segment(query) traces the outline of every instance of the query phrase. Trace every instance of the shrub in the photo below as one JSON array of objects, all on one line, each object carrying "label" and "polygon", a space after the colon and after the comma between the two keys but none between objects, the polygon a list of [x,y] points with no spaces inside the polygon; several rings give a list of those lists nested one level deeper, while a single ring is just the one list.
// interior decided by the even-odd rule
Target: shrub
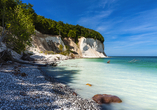
[{"label": "shrub", "polygon": [[71,53],[70,57],[71,55],[71,58],[75,58],[75,55]]},{"label": "shrub", "polygon": [[45,51],[44,53],[45,55],[50,54],[54,54],[54,52],[52,51]]},{"label": "shrub", "polygon": [[67,51],[63,51],[65,52],[61,52],[59,53],[66,56],[69,55]]},{"label": "shrub", "polygon": [[31,52],[28,53],[29,55],[33,55],[33,52],[29,53]]},{"label": "shrub", "polygon": [[54,54],[54,52],[52,51],[47,51],[48,54]]},{"label": "shrub", "polygon": [[59,49],[62,53],[63,49],[63,45],[60,44],[59,47]]}]

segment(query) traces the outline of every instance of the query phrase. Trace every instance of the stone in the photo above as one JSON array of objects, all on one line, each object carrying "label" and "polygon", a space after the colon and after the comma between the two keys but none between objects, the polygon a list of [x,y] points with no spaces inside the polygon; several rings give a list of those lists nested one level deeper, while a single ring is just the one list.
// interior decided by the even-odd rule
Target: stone
[{"label": "stone", "polygon": [[26,96],[28,95],[24,92],[20,92],[20,95],[25,96]]},{"label": "stone", "polygon": [[77,93],[73,92],[72,95],[77,96]]},{"label": "stone", "polygon": [[21,73],[22,78],[23,77],[27,76],[27,74],[25,73]]},{"label": "stone", "polygon": [[109,61],[106,62],[109,63],[110,63],[110,59]]},{"label": "stone", "polygon": [[96,94],[98,95],[94,95],[92,98],[96,103],[101,104],[105,104],[116,103],[120,103],[123,101],[118,97],[113,95],[103,94]]}]

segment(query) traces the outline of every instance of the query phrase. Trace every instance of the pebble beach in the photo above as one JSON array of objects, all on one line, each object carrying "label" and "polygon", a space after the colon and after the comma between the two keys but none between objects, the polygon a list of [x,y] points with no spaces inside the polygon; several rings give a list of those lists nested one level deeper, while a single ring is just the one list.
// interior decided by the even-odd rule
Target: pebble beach
[{"label": "pebble beach", "polygon": [[74,89],[72,89],[66,85],[59,82],[55,79],[53,77],[49,77],[45,76],[44,72],[42,72],[38,66],[27,65],[25,64],[14,63],[14,64],[5,65],[0,68],[0,110],[101,110],[101,107],[92,100],[89,100],[81,98]]}]

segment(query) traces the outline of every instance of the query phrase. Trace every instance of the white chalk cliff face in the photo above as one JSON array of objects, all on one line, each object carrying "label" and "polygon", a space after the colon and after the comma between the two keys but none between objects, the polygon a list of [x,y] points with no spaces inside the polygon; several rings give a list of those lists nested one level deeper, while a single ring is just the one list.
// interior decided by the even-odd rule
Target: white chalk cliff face
[{"label": "white chalk cliff face", "polygon": [[85,38],[83,37],[79,39],[79,44],[80,52],[82,53],[82,57],[85,58],[102,58],[106,57],[105,53],[104,52],[104,47],[103,43],[102,43],[98,40],[92,39],[94,38]]},{"label": "white chalk cliff face", "polygon": [[79,40],[78,44],[77,45],[74,41],[74,39],[68,38],[64,38],[63,41],[59,35],[53,35],[55,36],[43,34],[37,31],[36,32],[36,36],[32,36],[33,40],[33,42],[32,43],[38,52],[43,51],[53,51],[57,53],[59,52],[58,50],[60,45],[64,46],[62,51],[66,51],[66,46],[68,46],[73,53],[76,58],[81,58],[79,57],[86,58],[102,58],[106,57],[105,53],[104,52],[104,47],[103,43],[102,43],[98,40],[92,39],[94,38],[89,38],[81,37]]},{"label": "white chalk cliff face", "polygon": [[63,41],[62,42],[61,36],[57,35],[52,35],[54,36],[51,35],[43,34],[38,31],[36,31],[36,35],[34,36],[35,35],[32,36],[33,42],[31,43],[35,46],[33,47],[37,47],[37,50],[40,51],[50,51],[59,52],[59,46],[62,45],[63,46],[63,50],[61,51],[66,51],[66,48]]},{"label": "white chalk cliff face", "polygon": [[43,42],[46,41],[48,45],[52,45],[50,44],[54,43],[58,45],[62,45],[63,46],[63,50],[61,51],[65,51],[66,49],[64,44],[60,36],[46,36],[45,38],[41,38],[39,39]]}]

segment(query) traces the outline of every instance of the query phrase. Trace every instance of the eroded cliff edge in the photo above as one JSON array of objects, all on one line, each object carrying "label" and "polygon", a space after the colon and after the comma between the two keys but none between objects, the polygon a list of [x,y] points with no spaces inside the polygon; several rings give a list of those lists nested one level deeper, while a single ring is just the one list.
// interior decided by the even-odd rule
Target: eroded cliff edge
[{"label": "eroded cliff edge", "polygon": [[[77,58],[102,58],[106,57],[106,55],[104,51],[104,44],[98,40],[96,40],[92,38],[88,38],[82,37],[78,39],[78,43],[76,43],[75,44],[74,39],[70,38],[61,38],[61,36],[57,35],[51,35],[43,34],[37,31],[36,30],[36,34],[32,36],[33,41],[32,42],[32,46],[37,49],[35,50],[39,52],[49,51],[53,51],[54,53],[58,53],[62,51],[66,51],[68,47],[69,48],[72,54]],[[63,48],[60,48],[61,47]]]}]

